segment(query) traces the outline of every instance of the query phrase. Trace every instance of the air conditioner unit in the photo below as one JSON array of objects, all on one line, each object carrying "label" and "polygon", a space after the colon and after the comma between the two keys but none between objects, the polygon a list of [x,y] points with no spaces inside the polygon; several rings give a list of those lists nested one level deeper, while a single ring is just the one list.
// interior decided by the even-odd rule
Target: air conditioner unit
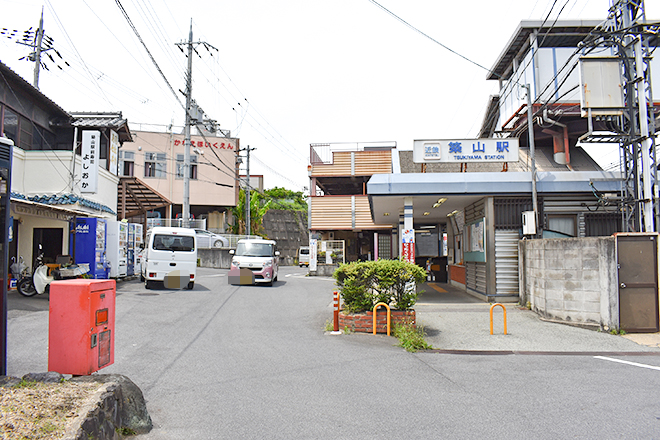
[{"label": "air conditioner unit", "polygon": [[536,235],[536,220],[534,211],[526,211],[522,213],[523,235]]}]

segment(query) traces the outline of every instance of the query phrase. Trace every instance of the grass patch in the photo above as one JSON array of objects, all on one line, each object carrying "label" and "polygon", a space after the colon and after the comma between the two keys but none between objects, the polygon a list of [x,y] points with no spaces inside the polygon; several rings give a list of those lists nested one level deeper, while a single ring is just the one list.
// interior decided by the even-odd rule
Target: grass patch
[{"label": "grass patch", "polygon": [[428,344],[425,339],[425,334],[422,326],[415,327],[412,323],[406,323],[404,324],[395,324],[394,328],[393,335],[399,339],[399,343],[398,346],[402,347],[409,352],[415,352],[419,350],[433,349],[432,345]]}]

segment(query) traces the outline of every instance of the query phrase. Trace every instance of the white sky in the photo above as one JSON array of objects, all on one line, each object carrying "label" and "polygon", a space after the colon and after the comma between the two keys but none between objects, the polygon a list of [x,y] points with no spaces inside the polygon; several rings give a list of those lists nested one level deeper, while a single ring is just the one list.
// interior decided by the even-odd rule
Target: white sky
[{"label": "white sky", "polygon": [[[497,81],[486,81],[487,72],[450,52],[407,27],[367,0],[217,0],[213,1],[119,0],[182,103],[187,59],[174,43],[187,41],[191,18],[194,40],[207,42],[220,50],[212,56],[201,46],[193,60],[193,96],[207,114],[241,141],[241,147],[256,147],[251,158],[251,174],[264,174],[265,187],[283,186],[300,192],[308,184],[307,169],[310,143],[396,141],[399,149],[411,149],[414,138],[469,138],[477,136],[489,96],[497,93]],[[183,125],[184,111],[166,85],[114,0],[0,0],[0,27],[21,30],[36,28],[43,5],[45,30],[70,66],[61,71],[48,60],[49,71],[41,71],[40,90],[67,111],[122,111],[134,131],[142,124]],[[560,19],[606,19],[610,0],[477,0],[457,2],[442,0],[379,0],[381,4],[434,39],[490,69],[521,20],[543,20],[556,2],[548,21],[553,22],[562,7]],[[33,64],[17,59],[30,53],[27,48],[0,36],[0,60],[32,83]],[[646,1],[647,18],[660,18],[660,1]]]}]

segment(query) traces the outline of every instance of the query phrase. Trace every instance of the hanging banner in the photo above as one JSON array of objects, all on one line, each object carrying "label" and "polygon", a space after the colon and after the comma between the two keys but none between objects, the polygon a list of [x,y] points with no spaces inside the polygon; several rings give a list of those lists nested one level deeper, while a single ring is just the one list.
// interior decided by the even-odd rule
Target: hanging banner
[{"label": "hanging banner", "polygon": [[402,259],[409,262],[414,263],[415,261],[415,233],[414,229],[408,229],[403,231],[402,236]]},{"label": "hanging banner", "polygon": [[109,170],[113,175],[117,175],[118,155],[118,151],[120,146],[118,134],[115,130],[110,130],[110,138],[109,161]]},{"label": "hanging banner", "polygon": [[98,166],[100,143],[100,131],[96,130],[84,130],[82,133],[82,143],[81,147],[82,165],[80,173],[80,185],[82,193],[96,193],[98,185]]}]

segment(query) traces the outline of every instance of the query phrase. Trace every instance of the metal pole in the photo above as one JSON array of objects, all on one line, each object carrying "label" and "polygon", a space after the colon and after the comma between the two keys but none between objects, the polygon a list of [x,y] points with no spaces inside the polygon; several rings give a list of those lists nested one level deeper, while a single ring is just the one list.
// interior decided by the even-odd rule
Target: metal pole
[{"label": "metal pole", "polygon": [[192,94],[192,59],[193,49],[192,40],[193,36],[192,29],[192,18],[191,20],[188,47],[188,66],[186,92],[186,106],[184,140],[184,153],[183,176],[183,201],[182,210],[183,226],[188,228],[190,213],[189,192],[190,180],[190,166],[191,124],[190,117]]},{"label": "metal pole", "polygon": [[525,86],[527,95],[527,104],[528,108],[527,112],[528,120],[528,133],[531,162],[532,199],[535,222],[535,226],[538,235],[539,225],[537,200],[536,177],[535,150],[535,146],[533,126],[533,112],[530,85],[526,84]]},{"label": "metal pole", "polygon": [[251,219],[250,194],[251,190],[250,185],[250,147],[248,144],[247,149],[247,169],[246,176],[247,174],[246,183],[245,193],[246,207],[246,235],[251,235]]},{"label": "metal pole", "polygon": [[645,232],[654,232],[653,215],[653,194],[651,184],[651,161],[650,152],[652,145],[652,141],[649,137],[648,112],[644,76],[644,66],[642,40],[640,35],[635,42],[635,58],[637,82],[636,81],[639,114],[640,132],[642,141],[641,146],[642,179],[643,189],[643,219]]}]

